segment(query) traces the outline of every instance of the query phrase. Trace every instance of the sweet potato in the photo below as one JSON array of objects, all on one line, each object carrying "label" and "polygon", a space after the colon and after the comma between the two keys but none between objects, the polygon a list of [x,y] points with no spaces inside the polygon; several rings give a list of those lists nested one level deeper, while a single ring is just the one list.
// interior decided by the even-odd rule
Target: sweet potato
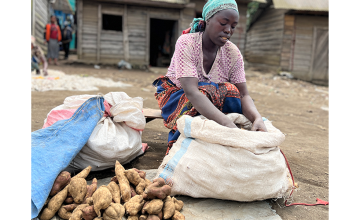
[{"label": "sweet potato", "polygon": [[89,206],[88,204],[82,204],[78,205],[72,213],[70,218],[68,219],[71,220],[81,220],[83,215],[82,209],[83,209]]},{"label": "sweet potato", "polygon": [[82,213],[82,218],[86,220],[93,220],[96,216],[97,218],[97,215],[94,209],[94,208],[93,204],[92,206],[88,206],[82,209],[83,215]]},{"label": "sweet potato", "polygon": [[170,218],[174,215],[175,211],[175,203],[174,203],[172,198],[169,196],[167,196],[164,202],[163,212],[163,216],[165,219],[169,219]]},{"label": "sweet potato", "polygon": [[138,172],[141,178],[145,180],[146,176],[146,172],[144,171],[139,170],[135,168],[132,168],[137,172]]},{"label": "sweet potato", "polygon": [[138,172],[133,169],[129,169],[124,171],[125,175],[129,181],[131,183],[135,185],[136,186],[142,182],[145,181],[145,180],[141,178]]},{"label": "sweet potato", "polygon": [[127,202],[124,205],[125,211],[126,209],[126,214],[133,216],[135,215],[142,209],[145,202],[142,197],[143,196],[137,195],[136,195]]},{"label": "sweet potato", "polygon": [[39,218],[41,219],[39,220],[50,220],[60,208],[67,196],[68,190],[69,185],[67,186],[53,197],[50,200],[47,206],[42,212]]},{"label": "sweet potato", "polygon": [[163,218],[163,211],[162,211],[156,216],[158,216],[160,220],[164,219]]},{"label": "sweet potato", "polygon": [[141,212],[142,215],[146,215],[147,214],[145,210],[144,209],[150,201],[146,201],[144,204],[144,205]]},{"label": "sweet potato", "polygon": [[146,220],[148,216],[147,214],[142,214],[139,218],[139,220]]},{"label": "sweet potato", "polygon": [[106,220],[121,220],[125,213],[125,208],[119,203],[111,203],[109,207],[106,209],[105,210],[103,214],[103,219]]},{"label": "sweet potato", "polygon": [[52,196],[54,196],[56,194],[66,186],[70,183],[71,178],[71,174],[70,173],[66,171],[62,171],[57,177],[55,180],[52,188],[49,195]]},{"label": "sweet potato", "polygon": [[113,177],[112,177],[110,181],[112,181],[118,184],[118,181],[116,176],[115,176]]},{"label": "sweet potato", "polygon": [[159,214],[162,210],[164,203],[161,199],[154,199],[152,200],[142,209],[150,215],[155,215]]},{"label": "sweet potato", "polygon": [[136,194],[137,196],[137,194],[133,186],[130,184],[131,196],[132,197],[134,197]]},{"label": "sweet potato", "polygon": [[153,182],[148,179],[145,178],[146,186],[146,187],[153,183]]},{"label": "sweet potato", "polygon": [[130,187],[129,182],[124,173],[125,170],[121,164],[117,161],[116,162],[115,167],[115,171],[117,179],[118,180],[121,194],[121,198],[124,202],[128,202],[131,198],[131,191]]},{"label": "sweet potato", "polygon": [[138,214],[134,216],[128,216],[127,220],[139,220],[139,215]]},{"label": "sweet potato", "polygon": [[74,200],[72,196],[68,196],[65,200],[64,203],[67,204],[73,204],[74,202]]},{"label": "sweet potato", "polygon": [[62,205],[58,212],[58,214],[60,218],[68,220],[70,218],[73,211],[79,204],[70,204],[68,205]]},{"label": "sweet potato", "polygon": [[148,220],[160,220],[160,218],[156,215],[149,215],[147,219]]},{"label": "sweet potato", "polygon": [[90,197],[88,198],[85,200],[84,200],[83,204],[87,204],[91,206],[93,205],[93,199],[94,198]]},{"label": "sweet potato", "polygon": [[98,179],[94,178],[93,177],[92,184],[87,186],[87,190],[86,194],[82,203],[84,204],[86,203],[86,199],[92,197],[93,193],[96,191],[97,187],[97,180]]},{"label": "sweet potato", "polygon": [[144,190],[147,186],[146,182],[145,181],[144,179],[143,181],[138,184],[135,189],[136,193],[140,195],[143,195],[141,194],[145,191]]},{"label": "sweet potato", "polygon": [[185,216],[180,213],[179,211],[175,210],[175,212],[172,218],[172,220],[185,220]]},{"label": "sweet potato", "polygon": [[87,192],[87,183],[85,179],[83,178],[73,178],[75,179],[71,179],[69,186],[69,191],[74,200],[74,202],[78,204],[82,203]]},{"label": "sweet potato", "polygon": [[83,170],[73,177],[72,176],[72,180],[74,178],[83,178],[85,179],[88,175],[90,172],[92,167],[90,166],[89,166]]},{"label": "sweet potato", "polygon": [[109,190],[106,186],[101,186],[95,191],[92,197],[93,199],[94,207],[96,214],[97,212],[98,217],[102,217],[101,216],[100,210],[108,208],[112,200],[112,196]]},{"label": "sweet potato", "polygon": [[174,197],[172,197],[172,199],[175,205],[175,210],[179,211],[183,208],[184,204],[183,201],[179,200],[178,200]]},{"label": "sweet potato", "polygon": [[144,199],[152,199],[157,198],[162,200],[163,199],[164,199],[171,194],[171,187],[167,185],[165,185],[165,181],[161,178],[160,178],[153,180],[153,183],[148,186],[147,186],[142,195]]},{"label": "sweet potato", "polygon": [[110,191],[111,195],[112,193],[112,198],[115,203],[120,203],[121,198],[120,197],[120,189],[119,187],[115,182],[111,181],[107,186]]},{"label": "sweet potato", "polygon": [[129,181],[131,183],[135,185],[135,186],[140,183],[141,179],[141,178],[137,172],[133,169],[127,169],[129,170],[125,170],[124,173],[126,177]]}]

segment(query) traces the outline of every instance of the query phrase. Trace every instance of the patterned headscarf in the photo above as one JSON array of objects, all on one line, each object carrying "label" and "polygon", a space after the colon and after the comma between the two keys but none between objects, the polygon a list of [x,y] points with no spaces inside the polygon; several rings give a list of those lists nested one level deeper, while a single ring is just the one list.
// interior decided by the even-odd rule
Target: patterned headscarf
[{"label": "patterned headscarf", "polygon": [[235,0],[210,0],[204,5],[202,15],[203,18],[194,18],[193,22],[190,24],[190,28],[184,31],[183,34],[186,32],[194,33],[198,31],[203,29],[204,25],[204,22],[208,20],[210,18],[216,13],[222,10],[229,9],[233,9],[237,11],[238,13],[238,9],[237,4]]}]

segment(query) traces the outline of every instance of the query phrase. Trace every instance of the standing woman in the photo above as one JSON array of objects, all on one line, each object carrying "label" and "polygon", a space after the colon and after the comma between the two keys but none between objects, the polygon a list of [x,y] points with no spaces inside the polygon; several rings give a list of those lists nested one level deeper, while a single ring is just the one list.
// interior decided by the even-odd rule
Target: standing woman
[{"label": "standing woman", "polygon": [[243,58],[238,48],[230,40],[239,19],[237,4],[235,0],[209,0],[204,6],[202,14],[203,18],[195,18],[191,24],[189,29],[185,30],[176,43],[175,51],[166,75],[160,77],[154,81],[153,85],[158,87],[155,95],[162,113],[164,120],[164,125],[171,130],[168,137],[168,145],[167,154],[176,141],[180,134],[176,126],[176,121],[183,115],[195,116],[200,114],[211,120],[213,120],[222,125],[231,128],[238,128],[225,114],[228,113],[241,113],[252,122],[252,131],[267,131],[261,116],[257,110],[247,90],[246,83]]},{"label": "standing woman", "polygon": [[61,42],[61,31],[59,25],[58,25],[56,20],[56,16],[52,15],[50,19],[51,21],[51,23],[46,25],[46,40],[48,44],[48,49],[47,56],[49,64],[50,64],[51,59],[53,59],[55,65],[59,65],[57,61],[59,56],[59,43],[57,42]]}]

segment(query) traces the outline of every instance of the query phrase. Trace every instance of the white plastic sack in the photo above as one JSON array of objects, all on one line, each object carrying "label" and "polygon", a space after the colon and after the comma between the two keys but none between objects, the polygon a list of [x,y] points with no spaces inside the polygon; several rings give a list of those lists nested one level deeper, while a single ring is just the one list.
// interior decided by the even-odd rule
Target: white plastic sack
[{"label": "white plastic sack", "polygon": [[[80,151],[69,165],[69,170],[82,170],[88,166],[92,166],[92,171],[96,171],[114,167],[115,161],[117,160],[122,164],[127,163],[143,153],[142,146],[141,131],[145,129],[146,121],[144,116],[142,113],[143,103],[143,99],[139,97],[132,98],[123,92],[110,92],[103,97],[111,105],[110,112],[112,117],[104,117],[98,122],[85,146]],[[58,106],[51,110],[78,108],[88,99],[96,95],[79,95],[77,96],[71,96],[66,98],[63,105]]]},{"label": "white plastic sack", "polygon": [[[286,164],[285,160],[278,147],[285,139],[284,134],[273,126],[269,120],[264,122],[268,132],[259,132],[225,127],[220,125],[214,121],[206,119],[202,117],[191,117],[184,114],[177,122],[177,128],[181,134],[177,141],[173,146],[158,169],[156,178],[160,177],[166,180],[172,187],[171,195],[185,195],[197,198],[211,198],[240,201],[251,201],[262,200],[272,198],[279,198],[288,196],[292,184]],[[242,115],[235,113],[227,115],[235,124],[239,124],[247,129],[251,128],[251,122]]]},{"label": "white plastic sack", "polygon": [[143,106],[143,100],[141,97],[137,97],[131,98],[126,93],[122,92],[110,92],[104,96],[105,100],[113,106],[110,110],[111,115],[114,116],[113,120],[117,122],[124,122],[130,127],[137,130],[142,131],[144,130],[146,123],[145,117],[142,112]]},{"label": "white plastic sack", "polygon": [[143,103],[143,99],[139,97],[132,98],[123,92],[110,92],[103,97],[111,105],[110,112],[113,118],[105,117],[100,120],[91,135],[87,143],[70,164],[71,167],[77,169],[83,169],[90,165],[93,171],[102,170],[113,167],[117,159],[122,164],[129,162],[138,156],[144,153],[142,149],[141,131],[144,130],[146,123],[145,117],[142,113]]}]

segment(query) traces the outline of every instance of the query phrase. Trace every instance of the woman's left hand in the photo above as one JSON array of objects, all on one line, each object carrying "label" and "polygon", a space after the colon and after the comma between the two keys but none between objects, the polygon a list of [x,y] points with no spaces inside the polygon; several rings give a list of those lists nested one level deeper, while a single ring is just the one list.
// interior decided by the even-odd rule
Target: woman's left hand
[{"label": "woman's left hand", "polygon": [[258,131],[267,132],[266,126],[265,125],[262,119],[263,118],[257,118],[253,123],[251,130],[252,131]]}]

